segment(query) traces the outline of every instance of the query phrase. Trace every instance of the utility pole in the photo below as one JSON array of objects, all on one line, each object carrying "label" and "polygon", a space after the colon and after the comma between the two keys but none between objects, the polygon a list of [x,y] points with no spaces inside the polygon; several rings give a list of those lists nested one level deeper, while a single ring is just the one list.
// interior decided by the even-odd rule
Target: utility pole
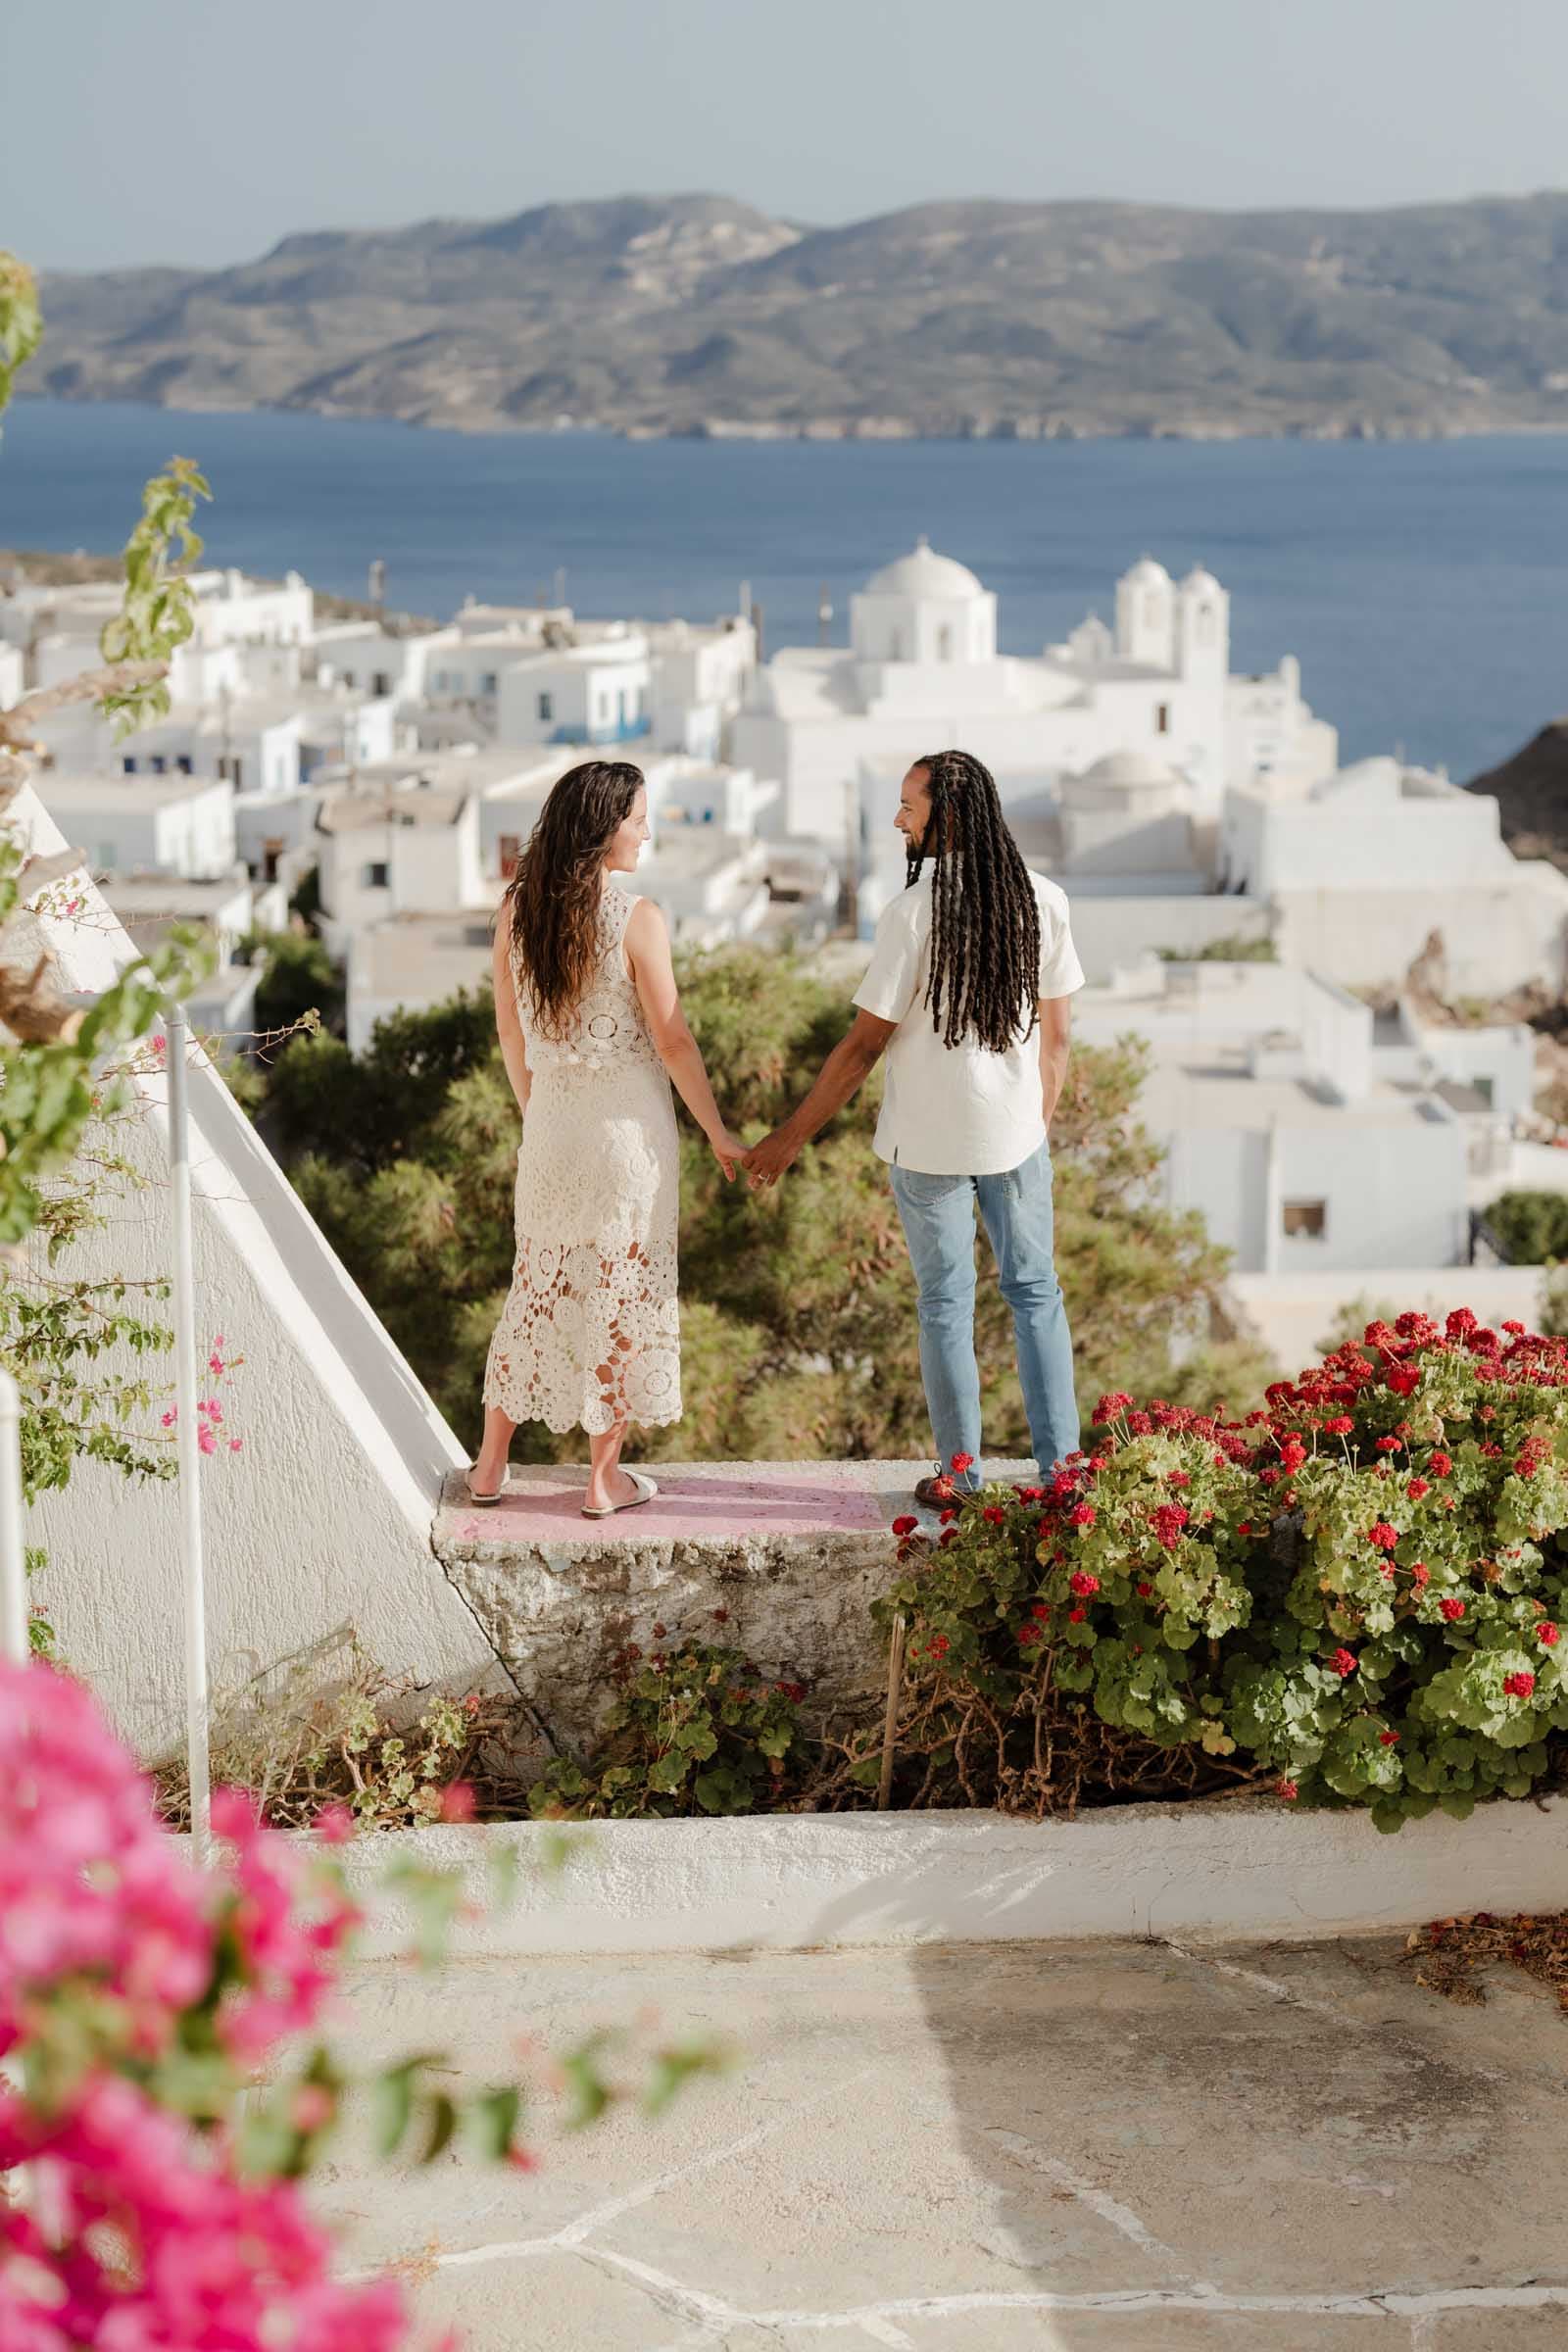
[{"label": "utility pole", "polygon": [[825,582],[820,585],[817,612],[817,643],[819,648],[826,648],[830,641],[830,628],[833,617],[833,608],[829,594],[828,586]]},{"label": "utility pole", "polygon": [[379,557],[370,561],[368,571],[368,595],[378,625],[384,620],[384,604],[386,567],[385,561]]},{"label": "utility pole", "polygon": [[761,665],[764,659],[763,607],[760,601],[755,601],[751,604],[750,612],[751,621],[755,634],[755,659],[758,665]]}]

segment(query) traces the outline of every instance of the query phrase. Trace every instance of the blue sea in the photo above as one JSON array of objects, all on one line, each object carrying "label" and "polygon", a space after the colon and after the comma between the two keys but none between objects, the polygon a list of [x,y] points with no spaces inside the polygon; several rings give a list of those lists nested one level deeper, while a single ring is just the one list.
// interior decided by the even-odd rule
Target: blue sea
[{"label": "blue sea", "polygon": [[445,616],[466,596],[516,602],[558,589],[583,613],[706,617],[733,606],[743,580],[763,607],[766,646],[815,643],[820,592],[834,605],[833,638],[846,637],[849,597],[872,570],[924,533],[998,592],[1003,650],[1035,652],[1096,608],[1108,617],[1115,575],[1148,551],[1177,573],[1201,561],[1232,592],[1234,668],[1255,669],[1297,653],[1310,703],[1339,726],[1347,759],[1394,748],[1465,778],[1502,758],[1568,704],[1568,435],[1401,443],[778,443],[627,442],[596,434],[457,435],[381,422],[276,414],[191,415],[149,407],[21,401],[7,415],[0,449],[0,545],[106,551],[125,538],[141,479],[176,452],[200,460],[216,491],[204,520],[210,560],[270,575],[295,566],[320,588],[364,596],[371,558],[385,559],[389,606]]}]

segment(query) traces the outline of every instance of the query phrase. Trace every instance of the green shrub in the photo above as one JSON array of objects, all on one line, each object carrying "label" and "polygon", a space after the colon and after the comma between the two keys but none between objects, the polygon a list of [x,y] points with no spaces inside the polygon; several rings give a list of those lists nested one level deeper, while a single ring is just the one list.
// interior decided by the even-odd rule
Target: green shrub
[{"label": "green shrub", "polygon": [[[808,1753],[796,1709],[805,1690],[799,1684],[772,1682],[738,1650],[689,1640],[646,1657],[635,1643],[622,1652],[618,1676],[620,1692],[593,1755],[583,1766],[561,1758],[530,1790],[530,1807],[537,1817],[573,1818],[731,1814],[776,1803]],[[654,1639],[665,1639],[665,1628],[655,1626]]]},{"label": "green shrub", "polygon": [[1501,1195],[1484,1212],[1485,1222],[1508,1260],[1517,1264],[1535,1264],[1568,1256],[1568,1194],[1541,1191],[1513,1190]]},{"label": "green shrub", "polygon": [[1117,1394],[1102,1400],[1093,1452],[1073,1458],[1045,1488],[996,1489],[950,1506],[935,1543],[910,1519],[898,1521],[902,1574],[880,1608],[910,1619],[906,1699],[899,1736],[939,1774],[962,1772],[962,1801],[1055,1807],[1049,1730],[1063,1691],[1119,1734],[1207,1756],[1295,1802],[1366,1806],[1386,1831],[1438,1806],[1461,1818],[1481,1795],[1526,1795],[1552,1771],[1551,1740],[1568,1728],[1568,1687],[1559,1631],[1568,1608],[1568,1557],[1558,1537],[1568,1519],[1568,1346],[1509,1327],[1501,1340],[1460,1309],[1442,1331],[1422,1315],[1373,1325],[1241,1424]]}]

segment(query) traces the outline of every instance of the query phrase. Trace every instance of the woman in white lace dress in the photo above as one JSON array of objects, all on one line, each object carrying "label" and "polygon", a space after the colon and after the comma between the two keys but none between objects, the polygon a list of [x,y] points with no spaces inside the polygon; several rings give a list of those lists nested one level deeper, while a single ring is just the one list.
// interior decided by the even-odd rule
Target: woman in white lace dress
[{"label": "woman in white lace dress", "polygon": [[631,763],[590,760],[572,769],[553,788],[503,903],[493,956],[497,1024],[504,1060],[524,1120],[515,1190],[516,1253],[512,1287],[491,1344],[484,1384],[485,1432],[467,1482],[474,1502],[499,1500],[514,1426],[535,1418],[559,1434],[580,1425],[591,1442],[585,1515],[602,1517],[654,1497],[653,1481],[618,1464],[629,1425],[664,1426],[681,1416],[677,1285],[678,1152],[671,1080],[730,1179],[747,1155],[719,1115],[701,1054],[681,1010],[664,919],[657,906],[622,887],[649,836],[643,776]]}]

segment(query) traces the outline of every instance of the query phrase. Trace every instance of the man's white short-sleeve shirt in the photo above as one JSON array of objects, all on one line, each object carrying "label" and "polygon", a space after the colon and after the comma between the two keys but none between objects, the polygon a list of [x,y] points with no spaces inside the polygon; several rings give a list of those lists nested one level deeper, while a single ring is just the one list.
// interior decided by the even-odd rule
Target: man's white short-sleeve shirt
[{"label": "man's white short-sleeve shirt", "polygon": [[[899,1027],[887,1050],[885,1093],[874,1145],[881,1157],[919,1173],[979,1175],[1004,1172],[1022,1164],[1046,1142],[1038,1030],[998,1054],[971,1037],[949,1049],[935,1028],[927,997],[933,906],[930,869],[887,907],[878,922],[871,961],[854,1002],[858,1007]],[[1072,941],[1066,897],[1054,882],[1031,872],[1040,912],[1041,954],[1039,999],[1063,998],[1085,985],[1083,972]]]}]

